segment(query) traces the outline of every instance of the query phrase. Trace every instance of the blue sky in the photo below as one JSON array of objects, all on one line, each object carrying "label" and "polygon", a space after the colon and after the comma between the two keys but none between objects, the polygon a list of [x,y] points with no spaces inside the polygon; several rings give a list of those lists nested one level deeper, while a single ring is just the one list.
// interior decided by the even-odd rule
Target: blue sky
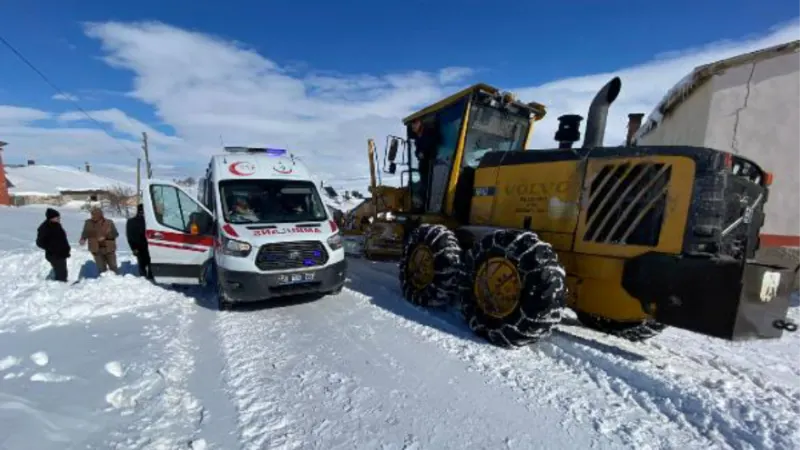
[{"label": "blue sky", "polygon": [[[157,49],[165,42],[178,42],[178,35],[160,28],[131,33],[124,27],[144,20],[157,21],[181,33],[217,37],[219,42],[235,43],[275,66],[268,69],[240,54],[243,71],[252,70],[239,82],[264,89],[261,102],[285,101],[281,83],[300,80],[307,89],[323,76],[327,88],[332,80],[360,83],[357,91],[336,84],[333,106],[342,107],[341,101],[363,106],[366,97],[396,98],[387,89],[373,91],[362,77],[377,77],[397,88],[419,80],[395,82],[397,76],[408,77],[413,70],[433,74],[445,68],[469,68],[454,83],[425,81],[428,90],[413,101],[424,103],[465,84],[480,80],[534,94],[537,88],[563,80],[610,73],[663,60],[696,62],[692,55],[711,58],[761,39],[774,27],[796,19],[800,13],[796,0],[673,2],[637,2],[642,7],[631,9],[631,2],[477,2],[473,1],[335,2],[230,1],[226,2],[153,1],[121,2],[60,0],[32,1],[6,3],[0,19],[0,33],[65,91],[75,95],[83,109],[102,112],[114,107],[168,136],[176,132],[183,143],[164,142],[165,162],[195,170],[195,154],[185,149],[218,145],[210,140],[212,126],[228,139],[260,139],[264,137],[224,120],[217,123],[205,116],[186,124],[180,117],[179,103],[206,94],[209,115],[222,103],[221,113],[237,118],[239,113],[261,119],[272,114],[281,124],[280,109],[254,110],[238,100],[223,100],[243,93],[204,79],[203,91],[191,91],[193,83],[186,77],[173,83],[183,89],[180,97],[153,84],[212,61],[188,60],[163,74],[156,71],[158,62],[134,53],[145,44]],[[73,103],[51,99],[54,91],[1,46],[0,105],[31,108],[51,114],[37,126],[97,128],[92,123],[55,121],[57,114],[76,110]],[[331,133],[376,133],[345,139],[327,137],[325,143],[281,137],[277,140],[298,145],[305,152],[337,160],[342,151],[361,159],[360,141],[396,130],[389,125],[419,104],[409,102],[368,104],[375,125],[364,129],[365,117],[352,116],[358,127],[338,125],[327,130]],[[320,125],[335,110],[318,98],[310,98]],[[38,153],[58,163],[71,158],[69,151],[36,149]],[[638,95],[647,113],[659,97],[656,92]],[[108,150],[96,157],[131,163],[118,145],[113,159]],[[177,55],[205,58],[198,46],[195,52],[173,48]],[[240,76],[241,72],[208,75],[217,82]],[[112,56],[124,58],[123,67],[112,67],[102,58]],[[662,94],[678,79],[665,78],[657,87]],[[117,124],[112,134],[123,139],[127,133]],[[33,146],[29,130],[19,145]],[[264,70],[277,72],[290,78],[264,76]],[[99,24],[93,36],[85,27],[86,23]],[[577,103],[559,98],[555,102],[571,106]],[[137,86],[149,92],[130,95]],[[705,51],[709,43],[724,50]],[[213,54],[221,61],[230,61],[221,53]],[[112,21],[122,26],[101,28]],[[168,152],[171,144],[185,148]],[[277,125],[254,122],[256,127]],[[208,133],[196,132],[200,124]],[[109,117],[107,130],[115,126]],[[363,169],[360,161],[353,173]]]}]

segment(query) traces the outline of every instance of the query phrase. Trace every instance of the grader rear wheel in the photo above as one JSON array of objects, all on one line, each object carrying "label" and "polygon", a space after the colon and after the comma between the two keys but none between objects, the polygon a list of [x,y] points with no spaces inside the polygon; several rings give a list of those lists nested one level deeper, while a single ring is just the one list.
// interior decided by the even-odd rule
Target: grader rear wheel
[{"label": "grader rear wheel", "polygon": [[429,225],[425,224],[418,227],[411,233],[403,250],[399,273],[401,285],[405,299],[411,303],[423,306],[441,306],[457,301],[459,294],[461,259],[461,250],[455,234],[444,226],[440,225]]},{"label": "grader rear wheel", "polygon": [[493,344],[504,347],[517,347],[531,344],[550,334],[553,327],[560,322],[566,299],[565,272],[558,262],[557,257],[551,246],[540,240],[535,233],[515,230],[499,230],[482,237],[467,254],[465,262],[466,275],[463,279],[462,292],[462,314],[472,330]]}]

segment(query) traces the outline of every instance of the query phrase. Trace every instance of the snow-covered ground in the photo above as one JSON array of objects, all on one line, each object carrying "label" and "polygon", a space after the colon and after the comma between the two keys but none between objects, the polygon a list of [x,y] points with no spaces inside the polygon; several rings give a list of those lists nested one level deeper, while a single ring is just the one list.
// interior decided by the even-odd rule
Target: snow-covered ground
[{"label": "snow-covered ground", "polygon": [[[75,243],[69,266],[71,280],[84,279],[73,286],[44,281],[50,269],[33,243],[36,227],[44,217],[44,207],[0,208],[0,449],[143,448],[188,449],[369,449],[634,448],[639,449],[800,448],[800,341],[796,333],[777,341],[732,344],[671,329],[646,344],[634,344],[567,324],[548,341],[520,351],[502,351],[475,339],[454,313],[424,311],[404,303],[399,294],[395,265],[351,259],[348,287],[339,295],[312,301],[281,302],[229,312],[214,311],[212,295],[197,288],[182,290],[153,285],[131,274],[137,272],[123,238],[119,255],[125,275],[97,277],[90,255]],[[67,210],[61,213],[69,237],[74,243],[86,213]]]}]

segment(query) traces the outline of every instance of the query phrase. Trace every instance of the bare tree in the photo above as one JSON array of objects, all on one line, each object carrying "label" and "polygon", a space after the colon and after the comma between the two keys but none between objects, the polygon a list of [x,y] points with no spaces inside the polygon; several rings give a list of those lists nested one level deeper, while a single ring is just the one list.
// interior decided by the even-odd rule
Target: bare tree
[{"label": "bare tree", "polygon": [[108,191],[105,204],[105,209],[113,214],[116,214],[122,216],[129,217],[129,208],[131,199],[135,197],[135,189],[120,185],[118,185],[113,187]]}]

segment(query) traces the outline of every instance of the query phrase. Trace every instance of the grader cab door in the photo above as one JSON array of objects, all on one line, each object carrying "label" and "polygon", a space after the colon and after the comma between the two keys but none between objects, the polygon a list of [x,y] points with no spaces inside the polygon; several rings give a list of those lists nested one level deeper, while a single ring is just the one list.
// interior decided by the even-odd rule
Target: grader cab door
[{"label": "grader cab door", "polygon": [[451,188],[451,177],[458,175],[458,170],[454,170],[460,163],[460,148],[463,143],[463,124],[470,97],[466,96],[436,110],[407,120],[408,169],[403,180],[408,182],[408,187],[414,199],[412,213],[443,214],[447,213],[446,201],[448,192]]}]

